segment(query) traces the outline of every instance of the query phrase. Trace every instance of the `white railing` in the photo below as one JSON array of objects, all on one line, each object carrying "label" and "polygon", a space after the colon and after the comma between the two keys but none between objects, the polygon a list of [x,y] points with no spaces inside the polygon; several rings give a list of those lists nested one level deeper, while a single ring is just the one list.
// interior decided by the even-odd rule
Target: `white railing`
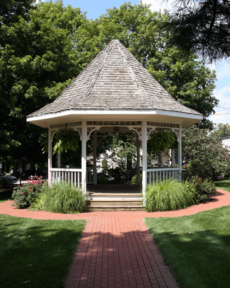
[{"label": "white railing", "polygon": [[154,169],[147,169],[147,180],[148,184],[157,183],[158,181],[167,180],[171,178],[171,179],[176,180],[174,179],[180,180],[181,178],[180,172],[180,168],[156,168]]},{"label": "white railing", "polygon": [[51,177],[51,183],[62,181],[67,181],[69,184],[78,186],[79,187],[81,186],[82,172],[82,170],[80,169],[59,168],[52,168],[50,169]]}]

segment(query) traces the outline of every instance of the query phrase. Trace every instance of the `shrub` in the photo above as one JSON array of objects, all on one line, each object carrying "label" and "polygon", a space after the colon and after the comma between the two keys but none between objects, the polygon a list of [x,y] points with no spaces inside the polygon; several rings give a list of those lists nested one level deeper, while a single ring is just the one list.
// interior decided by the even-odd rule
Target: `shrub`
[{"label": "shrub", "polygon": [[[137,175],[134,175],[131,180],[131,182],[133,185],[137,184]],[[140,174],[140,183],[142,180],[142,174]]]},{"label": "shrub", "polygon": [[[41,176],[36,180],[27,180],[27,182],[28,184],[21,187],[17,187],[14,191],[12,195],[12,199],[14,200],[12,205],[17,207],[17,209],[21,209],[29,207],[39,196],[39,194],[42,188],[42,176]],[[35,176],[36,178],[38,177],[36,176]]]},{"label": "shrub", "polygon": [[203,179],[200,177],[196,176],[192,176],[189,181],[193,184],[196,190],[197,194],[197,198],[198,202],[205,202],[209,201],[209,195],[215,195],[216,193],[216,189],[214,184],[211,180],[207,179]]},{"label": "shrub", "polygon": [[82,212],[84,209],[86,204],[84,196],[82,190],[73,185],[69,185],[68,183],[62,181],[58,183],[54,183],[52,186],[44,185],[39,198],[35,201],[31,207],[32,210],[46,210],[51,212],[60,213],[67,213]]},{"label": "shrub", "polygon": [[12,196],[13,202],[12,206],[16,206],[17,209],[21,209],[29,207],[33,201],[34,202],[38,197],[38,196],[37,192],[28,185],[20,187],[14,189]]},{"label": "shrub", "polygon": [[98,184],[107,184],[108,182],[108,178],[102,175],[99,175],[97,179]]},{"label": "shrub", "polygon": [[146,192],[146,209],[148,212],[161,211],[165,211],[181,209],[185,208],[196,203],[196,191],[192,183],[187,182],[183,183],[169,179],[170,180],[161,181],[155,184],[147,185]]}]

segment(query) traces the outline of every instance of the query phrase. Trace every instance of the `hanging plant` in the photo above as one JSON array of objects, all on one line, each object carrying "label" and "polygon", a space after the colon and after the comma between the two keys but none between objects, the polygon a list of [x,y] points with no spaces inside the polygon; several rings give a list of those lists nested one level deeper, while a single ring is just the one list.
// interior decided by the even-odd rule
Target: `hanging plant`
[{"label": "hanging plant", "polygon": [[[53,140],[54,144],[53,149],[53,155],[56,154],[60,154],[64,152],[66,153],[68,151],[77,151],[79,147],[79,139],[75,132],[73,130],[69,130],[65,129],[66,130],[61,130],[56,133]],[[43,153],[48,152],[48,136],[43,143],[43,147],[42,149]]]},{"label": "hanging plant", "polygon": [[173,149],[177,149],[178,142],[177,141],[176,135],[171,132],[167,130],[158,130],[151,134],[149,141],[149,147],[152,153],[153,152],[165,151],[170,148]]}]

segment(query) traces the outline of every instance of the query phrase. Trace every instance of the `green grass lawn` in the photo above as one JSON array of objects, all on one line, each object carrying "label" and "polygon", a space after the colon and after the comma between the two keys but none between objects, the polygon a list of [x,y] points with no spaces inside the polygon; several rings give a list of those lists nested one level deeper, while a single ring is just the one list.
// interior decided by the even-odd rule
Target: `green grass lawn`
[{"label": "green grass lawn", "polygon": [[230,180],[222,180],[218,181],[214,181],[216,188],[220,188],[230,192]]},{"label": "green grass lawn", "polygon": [[12,190],[10,189],[3,189],[1,190],[0,191],[0,203],[3,202],[8,201],[6,200],[11,200]]},{"label": "green grass lawn", "polygon": [[179,284],[185,288],[220,288],[230,288],[230,206],[220,208],[199,213],[195,215],[175,218],[147,218],[144,220],[150,230],[150,232],[161,251],[167,264],[169,265]]},{"label": "green grass lawn", "polygon": [[19,218],[0,214],[0,288],[17,288],[21,287],[44,288],[55,288],[64,287],[64,282],[70,270],[69,269],[86,222],[82,220],[68,220],[64,221],[58,220],[38,220],[23,218]]}]

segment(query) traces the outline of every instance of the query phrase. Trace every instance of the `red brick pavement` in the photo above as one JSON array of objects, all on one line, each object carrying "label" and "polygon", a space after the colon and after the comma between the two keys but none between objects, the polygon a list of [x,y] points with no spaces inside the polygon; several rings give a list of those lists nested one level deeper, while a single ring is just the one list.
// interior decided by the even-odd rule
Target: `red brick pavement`
[{"label": "red brick pavement", "polygon": [[158,249],[150,235],[142,219],[148,217],[175,217],[195,214],[199,212],[225,206],[230,205],[230,193],[220,189],[219,188],[216,196],[212,197],[213,201],[205,204],[195,205],[182,210],[174,211],[149,213],[145,212],[96,212],[76,214],[62,214],[38,211],[19,210],[11,207],[11,200],[0,204],[0,214],[5,214],[13,216],[40,219],[58,219],[62,220],[73,219],[84,219],[88,221],[84,231],[71,267],[70,273],[66,282],[66,288],[74,287],[123,287],[168,287],[173,288],[178,286],[169,269],[165,263]]}]

